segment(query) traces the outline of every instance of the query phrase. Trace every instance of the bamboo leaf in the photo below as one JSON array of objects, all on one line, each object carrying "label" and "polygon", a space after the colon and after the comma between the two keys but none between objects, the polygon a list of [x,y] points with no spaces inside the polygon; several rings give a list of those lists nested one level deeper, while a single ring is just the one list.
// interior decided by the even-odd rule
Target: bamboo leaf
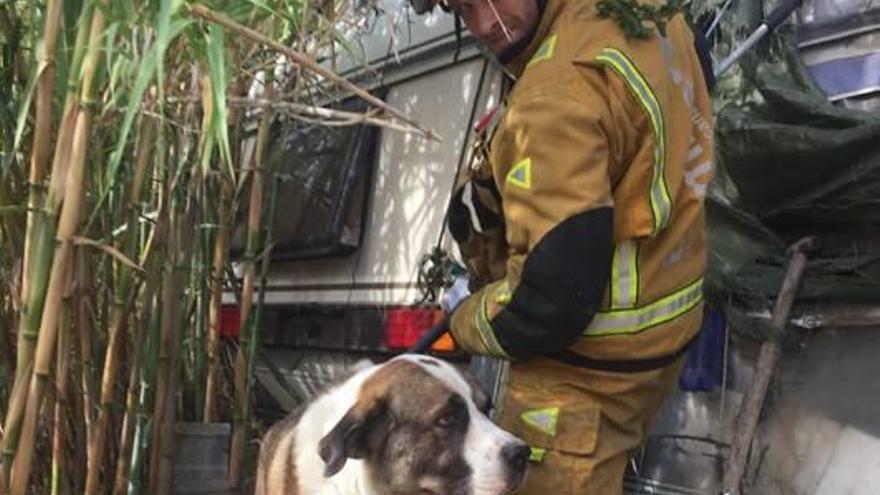
[{"label": "bamboo leaf", "polygon": [[209,30],[207,46],[208,63],[212,81],[212,89],[213,111],[210,126],[220,151],[221,158],[227,168],[230,178],[234,177],[228,133],[226,101],[226,90],[229,80],[225,62],[225,32],[221,26],[212,23]]},{"label": "bamboo leaf", "polygon": [[[183,20],[179,20],[172,23],[164,23],[160,16],[160,29],[156,40],[140,65],[126,110],[114,150],[111,155],[106,178],[109,188],[113,183],[113,179],[118,171],[122,156],[133,124],[134,118],[140,107],[149,84],[156,73],[159,62],[164,56],[170,42],[191,22]],[[170,17],[170,11],[164,14]],[[167,30],[162,28],[167,25]],[[171,3],[167,1],[162,3]]]},{"label": "bamboo leaf", "polygon": [[91,239],[75,236],[72,239],[75,245],[82,245],[94,247],[106,253],[124,265],[142,274],[145,273],[145,269],[138,265],[128,257],[117,249],[106,244]]},{"label": "bamboo leaf", "polygon": [[16,120],[16,124],[13,145],[13,149],[8,151],[5,156],[6,164],[10,163],[18,149],[21,143],[34,94],[37,82],[42,74],[48,66],[47,62],[43,61],[38,64],[37,69],[28,82],[24,98],[19,109],[18,116]]},{"label": "bamboo leaf", "polygon": [[26,205],[7,205],[5,206],[0,206],[0,215],[8,214],[10,213],[15,214],[26,213],[27,209]]}]

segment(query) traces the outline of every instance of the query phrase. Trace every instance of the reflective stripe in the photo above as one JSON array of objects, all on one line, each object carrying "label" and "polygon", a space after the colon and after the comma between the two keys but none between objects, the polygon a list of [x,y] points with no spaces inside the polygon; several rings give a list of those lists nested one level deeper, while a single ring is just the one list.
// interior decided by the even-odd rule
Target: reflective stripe
[{"label": "reflective stripe", "polygon": [[506,182],[510,183],[526,190],[531,189],[531,161],[530,157],[526,157],[513,166],[506,176]]},{"label": "reflective stripe", "polygon": [[611,48],[605,48],[596,59],[607,64],[620,74],[630,87],[648,115],[653,130],[655,141],[653,177],[651,181],[650,200],[654,223],[652,231],[656,234],[665,227],[669,219],[671,211],[671,201],[667,185],[665,181],[665,167],[666,153],[665,124],[661,108],[653,92],[637,68],[621,51]]},{"label": "reflective stripe", "polygon": [[703,280],[702,277],[686,287],[645,306],[629,309],[598,312],[584,334],[586,336],[598,336],[628,334],[635,334],[653,327],[670,321],[698,306],[703,301]]},{"label": "reflective stripe", "polygon": [[548,436],[556,436],[557,430],[557,426],[559,415],[559,407],[549,407],[526,411],[521,414],[521,418],[527,425]]},{"label": "reflective stripe", "polygon": [[554,55],[557,39],[557,35],[553,34],[542,42],[535,54],[526,65],[526,68],[530,67],[539,61],[550,59]]},{"label": "reflective stripe", "polygon": [[484,290],[479,303],[479,307],[475,313],[475,321],[479,336],[483,344],[492,354],[505,357],[509,357],[497,341],[487,315],[487,295],[490,290]]},{"label": "reflective stripe", "polygon": [[508,304],[511,300],[511,293],[508,285],[506,281],[503,281],[498,287],[495,291],[495,302],[499,304]]},{"label": "reflective stripe", "polygon": [[638,246],[632,241],[624,241],[616,245],[613,256],[612,273],[610,283],[611,309],[631,308],[637,303],[639,286],[638,261]]},{"label": "reflective stripe", "polygon": [[537,447],[530,447],[530,454],[529,459],[530,461],[539,463],[543,461],[546,455],[547,451],[546,449]]}]

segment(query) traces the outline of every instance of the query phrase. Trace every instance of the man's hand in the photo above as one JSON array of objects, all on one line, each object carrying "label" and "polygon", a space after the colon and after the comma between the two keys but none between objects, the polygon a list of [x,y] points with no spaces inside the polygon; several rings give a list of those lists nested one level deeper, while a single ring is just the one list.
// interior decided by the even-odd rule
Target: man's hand
[{"label": "man's hand", "polygon": [[462,301],[470,295],[469,282],[467,277],[462,276],[456,278],[452,286],[445,291],[440,302],[441,307],[446,314],[451,314]]}]

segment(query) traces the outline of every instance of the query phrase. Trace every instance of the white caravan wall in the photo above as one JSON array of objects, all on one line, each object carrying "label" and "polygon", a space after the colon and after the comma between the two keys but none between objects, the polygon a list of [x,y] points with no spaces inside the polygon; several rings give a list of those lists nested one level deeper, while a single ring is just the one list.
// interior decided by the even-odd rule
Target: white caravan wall
[{"label": "white caravan wall", "polygon": [[361,69],[364,63],[375,64],[382,59],[388,57],[396,58],[411,50],[418,51],[444,41],[454,40],[454,24],[452,16],[443,12],[439,8],[430,14],[418,16],[409,8],[407,0],[380,0],[375,2],[381,11],[380,15],[372,14],[365,16],[361,15],[357,22],[358,28],[345,34],[348,47],[353,53],[349,53],[346,48],[337,43],[337,52],[338,56],[336,69],[343,74],[354,69]]},{"label": "white caravan wall", "polygon": [[[273,263],[265,300],[270,304],[411,304],[418,299],[419,292],[415,287],[419,259],[434,246],[443,227],[442,223],[483,64],[483,59],[474,60],[397,85],[390,90],[387,100],[439,134],[443,142],[429,142],[413,136],[382,129],[380,141],[380,157],[373,176],[373,193],[368,202],[368,211],[361,248],[351,256],[331,259]],[[482,95],[477,117],[497,103],[500,92],[500,76],[490,68]],[[450,248],[448,234],[445,245]]]}]

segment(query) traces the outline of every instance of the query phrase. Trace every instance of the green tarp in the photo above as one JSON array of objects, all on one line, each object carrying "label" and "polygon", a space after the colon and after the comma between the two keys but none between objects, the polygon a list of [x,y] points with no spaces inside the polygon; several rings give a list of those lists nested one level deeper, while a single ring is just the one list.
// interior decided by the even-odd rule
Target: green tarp
[{"label": "green tarp", "polygon": [[765,339],[773,336],[769,327],[744,315],[769,311],[785,275],[785,247],[803,236],[818,235],[824,247],[810,258],[796,304],[801,308],[838,303],[880,303],[880,177],[880,116],[831,104],[811,82],[788,38],[778,37],[743,61],[739,96],[754,92],[748,103],[718,102],[722,109],[716,114],[717,176],[709,195],[708,208],[711,248],[708,279],[709,298],[715,306],[727,312],[735,328]]}]

